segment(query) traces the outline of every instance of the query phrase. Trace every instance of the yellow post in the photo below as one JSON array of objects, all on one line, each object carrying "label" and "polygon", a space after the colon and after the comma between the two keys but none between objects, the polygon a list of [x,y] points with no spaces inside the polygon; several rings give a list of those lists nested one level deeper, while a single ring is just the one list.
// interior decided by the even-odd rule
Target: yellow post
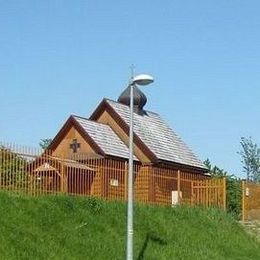
[{"label": "yellow post", "polygon": [[180,204],[180,183],[181,185],[180,180],[180,170],[178,170],[177,173],[177,183],[178,197],[178,204]]},{"label": "yellow post", "polygon": [[223,210],[226,211],[226,177],[224,177],[223,180]]},{"label": "yellow post", "polygon": [[206,190],[205,188],[206,195],[205,193],[206,199],[206,203],[205,201],[206,208],[209,207],[209,182],[210,181],[206,180],[203,182],[206,183]]},{"label": "yellow post", "polygon": [[64,169],[64,165],[62,161],[62,159],[60,163],[61,167],[60,180],[60,190],[63,194],[65,191],[65,176]]},{"label": "yellow post", "polygon": [[126,201],[127,201],[127,197],[128,193],[127,194],[128,188],[127,189],[128,185],[128,164],[129,163],[125,162],[125,167],[124,176],[125,190],[124,194],[125,200]]},{"label": "yellow post", "polygon": [[242,184],[242,206],[241,204],[242,208],[242,222],[246,221],[245,220],[245,182],[243,179]]},{"label": "yellow post", "polygon": [[194,193],[193,186],[194,184],[193,183],[195,182],[191,181],[191,206],[195,205],[194,204]]},{"label": "yellow post", "polygon": [[65,167],[63,166],[63,191],[64,193],[68,193],[68,173],[67,172],[69,171],[64,170]]}]

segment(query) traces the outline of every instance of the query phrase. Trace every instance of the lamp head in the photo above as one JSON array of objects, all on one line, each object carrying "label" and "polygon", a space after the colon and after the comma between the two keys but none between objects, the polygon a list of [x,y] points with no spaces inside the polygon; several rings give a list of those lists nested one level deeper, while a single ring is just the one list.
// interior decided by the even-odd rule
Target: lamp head
[{"label": "lamp head", "polygon": [[145,74],[142,74],[138,75],[133,78],[131,83],[133,84],[142,85],[147,85],[151,83],[153,83],[154,80],[152,76]]}]

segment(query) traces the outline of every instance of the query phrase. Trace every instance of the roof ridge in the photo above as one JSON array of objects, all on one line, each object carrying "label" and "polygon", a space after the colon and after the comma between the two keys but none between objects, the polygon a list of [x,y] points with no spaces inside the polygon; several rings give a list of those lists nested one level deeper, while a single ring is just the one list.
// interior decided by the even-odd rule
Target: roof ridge
[{"label": "roof ridge", "polygon": [[72,114],[71,116],[75,118],[77,118],[85,120],[89,122],[91,122],[99,125],[103,125],[112,128],[110,126],[104,123],[95,121],[88,118],[87,118],[80,116]]},{"label": "roof ridge", "polygon": [[[125,107],[129,107],[130,106],[121,103],[112,99],[108,98],[104,98],[104,100],[108,101],[112,101],[112,102],[116,103]],[[150,113],[160,116],[158,113],[148,110],[143,109],[143,111],[147,113],[147,112]]]},{"label": "roof ridge", "polygon": [[110,98],[103,98],[103,100],[114,101],[112,102],[118,103],[118,102]]},{"label": "roof ridge", "polygon": [[73,117],[76,117],[87,120],[89,119],[82,116],[80,116],[73,114],[70,115]]}]

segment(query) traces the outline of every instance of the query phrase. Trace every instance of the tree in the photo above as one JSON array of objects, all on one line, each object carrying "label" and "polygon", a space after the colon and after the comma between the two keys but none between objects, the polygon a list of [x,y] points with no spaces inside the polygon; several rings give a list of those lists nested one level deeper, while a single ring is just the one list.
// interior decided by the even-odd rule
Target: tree
[{"label": "tree", "polygon": [[251,137],[247,138],[245,137],[241,137],[241,139],[240,143],[242,148],[238,153],[240,154],[241,158],[241,162],[243,166],[243,171],[246,173],[248,182],[249,181],[258,182],[260,182],[260,149],[257,144],[253,141]]},{"label": "tree", "polygon": [[209,174],[213,177],[224,177],[228,175],[228,174],[225,170],[220,168],[215,165],[216,166],[212,166],[212,165],[209,159],[207,158],[204,162],[205,166],[208,168],[209,172]]},{"label": "tree", "polygon": [[39,144],[41,148],[45,150],[45,148],[46,150],[52,141],[52,139],[48,138],[44,139],[41,139],[40,143]]}]

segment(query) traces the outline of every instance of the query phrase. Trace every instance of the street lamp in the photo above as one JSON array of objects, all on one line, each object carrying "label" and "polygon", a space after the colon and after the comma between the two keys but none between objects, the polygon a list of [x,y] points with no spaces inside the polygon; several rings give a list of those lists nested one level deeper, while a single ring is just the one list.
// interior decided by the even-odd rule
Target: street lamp
[{"label": "street lamp", "polygon": [[128,179],[128,195],[127,216],[127,238],[126,259],[129,260],[133,260],[133,115],[134,117],[133,108],[133,87],[136,85],[141,85],[139,86],[147,85],[153,82],[155,80],[150,75],[142,74],[141,74],[132,78],[129,84],[130,90],[130,118],[129,139],[129,158]]}]

